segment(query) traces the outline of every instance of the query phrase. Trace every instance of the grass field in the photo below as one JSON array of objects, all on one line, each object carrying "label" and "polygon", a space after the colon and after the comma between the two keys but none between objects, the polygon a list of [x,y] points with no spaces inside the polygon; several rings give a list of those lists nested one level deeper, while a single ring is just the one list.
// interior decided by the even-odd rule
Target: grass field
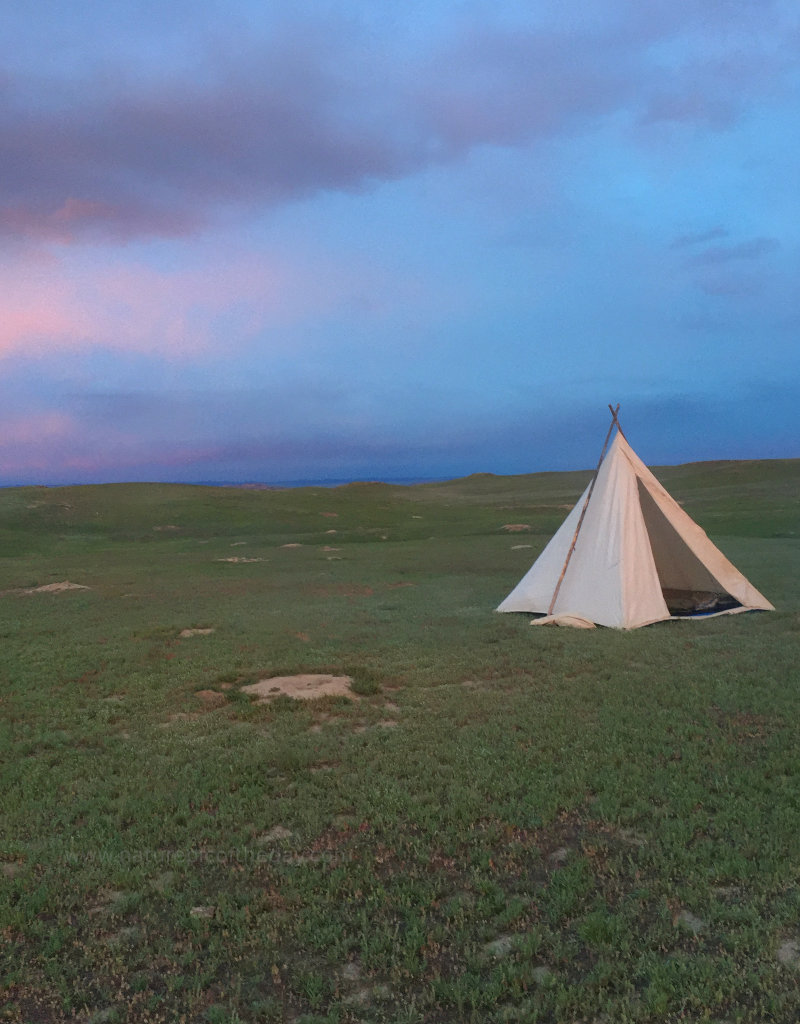
[{"label": "grass field", "polygon": [[[547,1022],[798,1021],[800,1008],[800,461],[673,466],[656,474],[778,611],[657,625],[633,632],[531,629],[528,615],[495,615],[493,609],[527,569],[589,478],[586,473],[471,478],[411,488],[372,484],[276,491],[132,485],[0,490],[1,934],[0,1021],[180,1022]],[[240,688],[263,677],[301,672],[350,674],[358,697],[255,704]],[[36,590],[66,580],[87,589]]]}]

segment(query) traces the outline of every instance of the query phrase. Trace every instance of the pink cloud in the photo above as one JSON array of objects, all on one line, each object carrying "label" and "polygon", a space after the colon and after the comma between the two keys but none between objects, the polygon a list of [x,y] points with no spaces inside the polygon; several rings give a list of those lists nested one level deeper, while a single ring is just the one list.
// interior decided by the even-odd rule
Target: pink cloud
[{"label": "pink cloud", "polygon": [[338,258],[318,254],[309,259],[288,260],[250,251],[226,253],[221,246],[195,257],[195,266],[169,271],[138,263],[104,265],[102,260],[77,261],[69,257],[43,259],[28,253],[26,258],[0,265],[0,292],[7,296],[0,324],[0,356],[25,355],[36,357],[59,351],[77,351],[95,348],[150,354],[177,360],[218,354],[235,344],[246,345],[266,329],[281,330],[313,317],[342,311],[375,318],[398,306],[415,286],[411,281],[398,281],[374,266],[343,264]]},{"label": "pink cloud", "polygon": [[33,354],[55,341],[58,348],[64,342],[75,344],[83,338],[89,326],[87,312],[81,308],[59,264],[52,260],[31,259],[0,265],[0,291],[4,296],[3,316],[0,320],[0,356],[18,352]]},{"label": "pink cloud", "polygon": [[68,415],[51,410],[36,414],[14,417],[4,420],[2,426],[2,443],[5,448],[10,449],[45,442],[49,443],[67,438],[73,434],[75,427],[73,419]]},{"label": "pink cloud", "polygon": [[39,473],[77,479],[113,474],[124,476],[126,471],[144,465],[165,469],[214,461],[219,455],[219,445],[210,445],[201,439],[168,441],[162,436],[144,436],[121,416],[106,415],[99,424],[86,416],[75,402],[67,400],[72,407],[69,412],[42,408],[35,412],[0,414],[0,471],[5,478]]},{"label": "pink cloud", "polygon": [[0,354],[42,355],[54,351],[96,347],[143,352],[155,352],[175,357],[206,348],[213,342],[209,322],[237,297],[244,298],[246,287],[260,286],[256,294],[262,310],[277,306],[280,287],[280,275],[264,266],[259,274],[251,265],[237,280],[232,266],[218,272],[212,270],[165,273],[140,265],[106,268],[94,265],[79,267],[67,261],[52,260],[32,268],[26,264],[0,268],[0,287],[8,297],[0,327]]},{"label": "pink cloud", "polygon": [[22,415],[0,415],[0,471],[6,479],[22,474],[51,472],[59,467],[60,463],[69,458],[73,447],[80,437],[79,428],[71,416],[54,410],[42,410]]},{"label": "pink cloud", "polygon": [[[0,416],[0,480],[35,480],[37,476],[64,481],[146,479],[166,475],[180,478],[180,471],[212,466],[242,452],[242,443],[214,442],[203,436],[202,398],[197,399],[196,415],[189,435],[175,438],[169,395],[151,399],[153,417],[158,423],[144,434],[126,419],[124,407],[120,416],[108,407],[98,420],[87,416],[76,406],[70,414],[47,409],[23,415]],[[245,455],[263,454],[271,448],[267,441],[243,447]]]}]

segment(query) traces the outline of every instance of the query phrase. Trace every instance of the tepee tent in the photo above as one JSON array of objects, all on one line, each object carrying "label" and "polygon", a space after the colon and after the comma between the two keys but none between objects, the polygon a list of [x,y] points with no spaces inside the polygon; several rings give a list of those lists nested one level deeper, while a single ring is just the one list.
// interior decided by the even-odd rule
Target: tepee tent
[{"label": "tepee tent", "polygon": [[[542,613],[547,617],[536,622],[560,621],[570,624],[596,624],[628,630],[674,617],[729,613],[758,609],[773,610],[773,606],[748,582],[655,478],[626,441],[617,419],[618,408],[612,410],[612,422],[595,477],[527,574],[499,606],[496,611]],[[614,426],[618,429],[607,455],[605,451]]]}]

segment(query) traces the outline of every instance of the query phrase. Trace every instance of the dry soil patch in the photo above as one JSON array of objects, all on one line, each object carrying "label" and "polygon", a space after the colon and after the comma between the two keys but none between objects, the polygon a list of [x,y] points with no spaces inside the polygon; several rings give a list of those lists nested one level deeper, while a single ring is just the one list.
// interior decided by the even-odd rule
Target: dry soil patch
[{"label": "dry soil patch", "polygon": [[484,945],[482,951],[485,958],[497,959],[507,955],[517,948],[520,942],[520,936],[515,934],[503,934]]},{"label": "dry soil patch", "polygon": [[282,840],[288,839],[293,837],[293,832],[278,823],[269,830],[255,839],[260,844],[266,844]]},{"label": "dry soil patch", "polygon": [[216,906],[201,906],[203,905],[194,907],[190,910],[190,917],[195,918],[200,918],[209,919],[214,917],[216,910]]},{"label": "dry soil patch", "polygon": [[91,589],[83,585],[73,583],[69,581],[62,581],[24,590],[21,592],[26,594],[43,593],[54,593],[78,589]]},{"label": "dry soil patch", "polygon": [[293,676],[281,676],[265,679],[241,688],[243,693],[256,695],[260,703],[281,695],[285,695],[297,699],[312,699],[327,696],[345,696],[357,700],[357,696],[351,689],[352,679],[348,676],[335,676],[327,674],[302,674]]},{"label": "dry soil patch", "polygon": [[683,910],[677,917],[676,923],[683,926],[695,935],[698,935],[706,926],[706,922],[687,910]]},{"label": "dry soil patch", "polygon": [[796,940],[786,940],[779,948],[777,952],[777,957],[780,963],[785,966],[797,969],[800,965],[800,943]]}]

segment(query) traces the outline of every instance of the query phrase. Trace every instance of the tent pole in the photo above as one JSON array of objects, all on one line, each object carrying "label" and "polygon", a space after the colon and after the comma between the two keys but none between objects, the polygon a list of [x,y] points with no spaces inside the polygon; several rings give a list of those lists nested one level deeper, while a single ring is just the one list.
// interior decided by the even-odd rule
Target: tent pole
[{"label": "tent pole", "polygon": [[[612,416],[612,429],[615,422],[619,432],[627,442],[627,440],[618,419],[619,403],[617,404],[616,409],[612,407],[610,402],[608,406]],[[604,457],[601,455],[600,463]],[[608,437],[605,442],[608,443]]]},{"label": "tent pole", "polygon": [[618,422],[619,402],[615,409],[609,404],[612,418],[596,469],[583,506],[567,555],[553,594],[547,614],[552,615],[568,565],[572,556],[596,481],[601,465],[605,456],[608,444],[615,425],[622,434],[622,430]]}]

